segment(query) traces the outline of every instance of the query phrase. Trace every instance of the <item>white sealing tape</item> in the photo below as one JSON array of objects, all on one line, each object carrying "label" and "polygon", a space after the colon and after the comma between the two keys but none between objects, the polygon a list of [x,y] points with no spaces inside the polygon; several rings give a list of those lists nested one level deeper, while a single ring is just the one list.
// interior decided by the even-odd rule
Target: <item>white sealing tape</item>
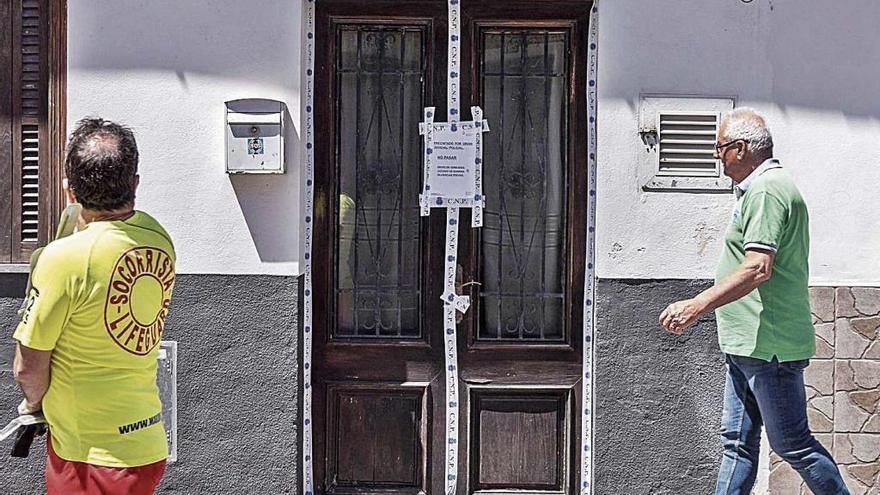
[{"label": "white sealing tape", "polygon": [[[444,309],[446,384],[446,441],[445,445],[446,457],[445,469],[446,495],[455,495],[457,486],[459,433],[458,422],[458,407],[459,399],[458,388],[456,310],[457,296],[455,296],[455,284],[457,260],[459,207],[449,207],[447,213],[444,292],[448,296],[444,303]],[[448,69],[447,90],[448,122],[457,122],[459,110],[460,32],[460,6],[458,0],[448,0]],[[448,300],[451,295],[454,300]]]},{"label": "white sealing tape", "polygon": [[456,491],[458,453],[459,443],[458,412],[459,394],[458,388],[456,312],[456,306],[467,308],[469,302],[466,296],[455,296],[456,260],[456,254],[458,243],[458,228],[459,208],[447,208],[445,278],[445,291],[448,295],[444,302],[444,340],[446,400],[446,419],[445,423],[446,435],[445,449],[446,453],[445,473],[446,495],[454,495]]},{"label": "white sealing tape", "polygon": [[302,318],[303,330],[303,414],[302,437],[303,495],[312,495],[314,491],[314,475],[312,459],[313,451],[312,406],[311,380],[312,360],[312,243],[313,230],[312,226],[314,203],[314,89],[315,47],[315,7],[314,0],[308,0],[305,5],[306,52],[305,57],[306,73],[304,107],[305,123],[304,127],[305,155],[304,159],[306,187],[304,219],[305,223],[304,263],[303,312]]},{"label": "white sealing tape", "polygon": [[583,333],[582,368],[582,410],[581,433],[581,495],[591,495],[593,491],[593,447],[592,443],[594,395],[593,377],[595,358],[595,352],[593,343],[594,325],[594,302],[595,298],[594,275],[594,258],[596,211],[596,160],[597,144],[596,140],[597,120],[597,94],[598,0],[593,2],[589,22],[588,47],[588,81],[587,94],[588,134],[587,139],[588,179],[586,259],[586,266],[584,284]]}]

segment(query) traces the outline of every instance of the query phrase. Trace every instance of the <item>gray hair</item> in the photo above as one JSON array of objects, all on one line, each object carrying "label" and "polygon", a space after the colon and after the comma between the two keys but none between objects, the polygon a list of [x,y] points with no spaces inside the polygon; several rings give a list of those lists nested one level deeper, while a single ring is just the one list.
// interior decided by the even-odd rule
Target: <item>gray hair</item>
[{"label": "gray hair", "polygon": [[753,108],[745,107],[740,107],[726,113],[721,120],[726,124],[726,136],[728,140],[742,139],[748,141],[748,149],[755,155],[768,157],[772,155],[773,147],[773,138],[763,115]]}]

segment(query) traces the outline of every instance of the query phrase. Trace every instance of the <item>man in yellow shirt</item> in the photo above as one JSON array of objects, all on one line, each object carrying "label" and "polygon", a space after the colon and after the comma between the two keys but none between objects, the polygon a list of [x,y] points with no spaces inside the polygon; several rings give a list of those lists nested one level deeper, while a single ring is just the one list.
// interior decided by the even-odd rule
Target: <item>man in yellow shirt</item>
[{"label": "man in yellow shirt", "polygon": [[43,410],[49,426],[48,459],[46,470],[47,494],[152,495],[164,471],[167,448],[156,381],[157,355],[175,279],[175,251],[166,230],[148,214],[134,210],[135,193],[139,182],[137,145],[130,129],[108,121],[90,118],[80,121],[69,142],[65,164],[69,201],[81,203],[81,230],[46,246],[31,275],[32,284],[15,338],[17,342],[14,370],[25,397],[20,409],[24,414]]}]

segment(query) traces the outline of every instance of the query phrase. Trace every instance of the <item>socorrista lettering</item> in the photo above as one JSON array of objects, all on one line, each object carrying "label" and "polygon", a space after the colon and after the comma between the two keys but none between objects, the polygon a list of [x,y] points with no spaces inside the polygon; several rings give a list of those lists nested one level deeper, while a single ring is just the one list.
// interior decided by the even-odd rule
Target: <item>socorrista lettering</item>
[{"label": "socorrista lettering", "polygon": [[124,425],[119,426],[118,430],[120,434],[127,434],[139,430],[152,426],[161,422],[161,412],[149,418],[143,419],[136,422]]},{"label": "socorrista lettering", "polygon": [[[124,350],[137,355],[147,355],[160,343],[175,278],[173,261],[169,255],[160,249],[149,247],[137,247],[126,252],[118,260],[111,275],[104,315],[105,326],[112,339]],[[153,298],[148,300],[139,299],[140,316],[136,313],[132,298],[140,285],[152,290]]]}]

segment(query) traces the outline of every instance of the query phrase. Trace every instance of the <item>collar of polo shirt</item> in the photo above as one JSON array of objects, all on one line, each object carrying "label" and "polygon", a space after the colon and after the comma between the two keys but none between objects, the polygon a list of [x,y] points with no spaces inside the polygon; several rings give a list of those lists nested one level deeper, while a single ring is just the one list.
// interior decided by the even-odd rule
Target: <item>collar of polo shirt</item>
[{"label": "collar of polo shirt", "polygon": [[738,199],[747,192],[752,182],[759,176],[768,170],[776,168],[781,168],[781,165],[778,159],[773,158],[769,158],[760,165],[741,182],[734,187],[734,191]]}]

